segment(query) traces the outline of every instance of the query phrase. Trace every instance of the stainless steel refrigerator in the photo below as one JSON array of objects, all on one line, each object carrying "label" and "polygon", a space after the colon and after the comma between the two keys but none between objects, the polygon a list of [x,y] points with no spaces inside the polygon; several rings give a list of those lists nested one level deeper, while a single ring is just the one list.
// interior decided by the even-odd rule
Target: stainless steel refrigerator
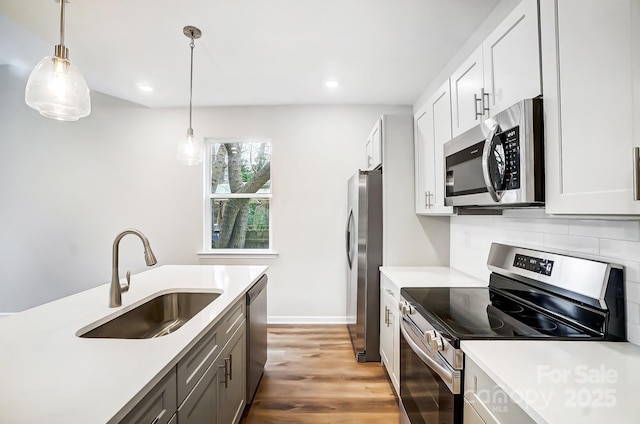
[{"label": "stainless steel refrigerator", "polygon": [[379,346],[380,275],[379,268],[382,264],[382,170],[364,171],[359,170],[348,182],[348,209],[346,235],[346,249],[348,270],[347,281],[347,325],[357,361],[361,362],[380,361]]}]

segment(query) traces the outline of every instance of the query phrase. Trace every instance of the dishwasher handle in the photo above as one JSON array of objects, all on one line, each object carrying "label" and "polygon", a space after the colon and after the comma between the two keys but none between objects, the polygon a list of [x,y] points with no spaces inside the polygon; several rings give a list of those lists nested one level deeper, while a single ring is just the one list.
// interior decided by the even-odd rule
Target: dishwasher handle
[{"label": "dishwasher handle", "polygon": [[251,303],[266,289],[268,278],[266,274],[265,274],[251,287],[247,293],[246,298],[246,303],[247,305]]}]

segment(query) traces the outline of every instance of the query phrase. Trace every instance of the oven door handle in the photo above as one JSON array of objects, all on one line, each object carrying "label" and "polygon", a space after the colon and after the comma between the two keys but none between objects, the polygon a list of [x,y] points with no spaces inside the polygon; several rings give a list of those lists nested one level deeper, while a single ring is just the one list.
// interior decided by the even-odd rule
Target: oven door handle
[{"label": "oven door handle", "polygon": [[440,376],[449,389],[454,394],[460,394],[461,390],[461,373],[455,370],[446,368],[435,360],[426,352],[421,349],[413,334],[413,331],[409,328],[409,324],[403,319],[401,322],[401,332],[411,349],[430,369]]}]

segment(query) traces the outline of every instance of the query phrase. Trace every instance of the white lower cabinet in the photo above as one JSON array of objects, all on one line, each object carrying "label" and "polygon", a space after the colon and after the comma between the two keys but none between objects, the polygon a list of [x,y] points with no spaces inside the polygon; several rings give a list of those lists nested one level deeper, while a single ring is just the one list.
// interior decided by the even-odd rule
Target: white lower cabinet
[{"label": "white lower cabinet", "polygon": [[399,313],[397,296],[398,294],[398,288],[383,275],[381,277],[380,300],[380,348],[381,362],[386,369],[397,395],[399,395],[399,348],[400,344],[399,333]]},{"label": "white lower cabinet", "polygon": [[245,301],[243,296],[215,326],[204,335],[167,374],[128,414],[121,422],[129,424],[236,424],[240,421],[246,403],[245,394],[246,376],[245,361],[246,350]]},{"label": "white lower cabinet", "polygon": [[464,402],[463,415],[463,424],[487,424],[469,402],[465,398]]},{"label": "white lower cabinet", "polygon": [[467,356],[465,359],[464,378],[464,399],[463,424],[535,424],[535,421],[524,412],[480,367]]}]

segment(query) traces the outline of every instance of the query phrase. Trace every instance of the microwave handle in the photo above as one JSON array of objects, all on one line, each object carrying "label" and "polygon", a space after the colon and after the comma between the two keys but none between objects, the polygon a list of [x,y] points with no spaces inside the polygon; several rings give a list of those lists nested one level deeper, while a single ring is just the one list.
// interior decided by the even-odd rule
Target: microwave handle
[{"label": "microwave handle", "polygon": [[485,140],[482,157],[482,168],[484,180],[485,184],[490,195],[495,202],[500,202],[502,195],[497,193],[493,186],[493,181],[492,183],[489,167],[489,158],[491,147],[492,141],[499,129],[499,125],[494,125],[489,134]]}]

